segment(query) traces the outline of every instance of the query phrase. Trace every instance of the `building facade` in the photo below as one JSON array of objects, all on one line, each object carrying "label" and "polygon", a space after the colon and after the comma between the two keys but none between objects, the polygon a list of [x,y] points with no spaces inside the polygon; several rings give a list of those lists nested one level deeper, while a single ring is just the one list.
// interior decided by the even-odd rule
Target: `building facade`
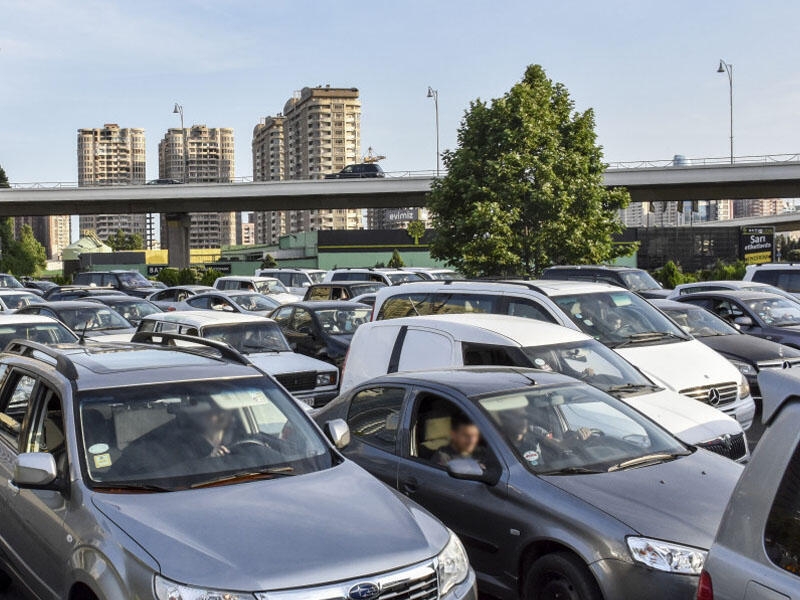
[{"label": "building facade", "polygon": [[[132,185],[146,183],[146,157],[144,128],[121,128],[116,124],[106,124],[101,128],[79,129],[77,140],[78,186]],[[147,216],[143,214],[138,215],[128,214],[104,214],[100,215],[80,215],[79,225],[81,231],[93,230],[102,241],[120,230],[127,234],[139,234],[145,239],[147,235]]]},{"label": "building facade", "polygon": [[[159,178],[176,180],[185,183],[224,183],[233,181],[235,168],[234,133],[232,128],[210,128],[205,125],[194,125],[188,128],[170,128],[159,144]],[[191,213],[190,238],[190,248],[218,248],[224,245],[234,245],[237,241],[237,216],[235,212]],[[161,248],[168,248],[165,230],[165,220],[162,216]]]},{"label": "building facade", "polygon": [[[283,112],[276,116],[266,118],[254,128],[252,147],[254,181],[323,179],[326,174],[338,172],[349,164],[360,162],[361,150],[360,126],[361,106],[358,88],[336,88],[318,86],[314,88],[305,87],[286,102]],[[255,233],[257,243],[275,244],[281,235],[310,231],[337,229],[363,229],[362,209],[339,209],[335,210],[309,210],[261,212],[255,215]]]}]

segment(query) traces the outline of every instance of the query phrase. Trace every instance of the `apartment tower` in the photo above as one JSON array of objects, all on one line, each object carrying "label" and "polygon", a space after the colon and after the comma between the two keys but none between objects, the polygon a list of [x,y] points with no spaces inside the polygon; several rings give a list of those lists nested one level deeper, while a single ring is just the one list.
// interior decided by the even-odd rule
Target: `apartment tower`
[{"label": "apartment tower", "polygon": [[[194,125],[186,129],[176,128],[169,129],[159,144],[159,178],[175,180],[186,183],[219,183],[232,182],[234,175],[234,133],[232,128],[210,128],[205,125]],[[237,241],[237,216],[235,212],[191,213],[190,238],[190,248],[218,248],[224,245],[234,245]],[[161,248],[167,248],[167,241],[164,226],[165,221],[162,217]]]}]

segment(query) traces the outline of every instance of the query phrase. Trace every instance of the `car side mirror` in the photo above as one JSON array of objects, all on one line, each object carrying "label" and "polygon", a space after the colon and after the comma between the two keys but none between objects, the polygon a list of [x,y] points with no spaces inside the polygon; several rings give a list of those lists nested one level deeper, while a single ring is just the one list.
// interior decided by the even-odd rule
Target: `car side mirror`
[{"label": "car side mirror", "polygon": [[449,475],[455,479],[482,482],[491,485],[495,485],[499,479],[498,474],[495,469],[485,469],[477,460],[470,458],[454,458],[447,463],[447,471]]},{"label": "car side mirror", "polygon": [[739,326],[743,328],[748,328],[753,327],[754,323],[751,317],[747,316],[741,316],[734,319],[734,324]]},{"label": "car side mirror", "polygon": [[310,282],[306,281],[304,282],[302,282],[301,287],[304,288],[309,288],[311,284]]},{"label": "car side mirror", "polygon": [[53,455],[45,452],[36,452],[32,453],[22,453],[15,459],[14,466],[13,485],[23,489],[33,489],[48,490],[59,489],[57,468]]},{"label": "car side mirror", "polygon": [[349,445],[350,441],[350,432],[348,424],[342,419],[335,419],[325,423],[324,430],[327,436],[337,449],[342,449]]}]

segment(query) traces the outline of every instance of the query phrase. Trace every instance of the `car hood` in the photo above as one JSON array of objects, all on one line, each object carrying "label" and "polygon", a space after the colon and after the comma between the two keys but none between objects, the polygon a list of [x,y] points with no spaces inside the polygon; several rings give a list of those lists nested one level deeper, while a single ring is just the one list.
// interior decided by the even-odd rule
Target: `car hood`
[{"label": "car hood", "polygon": [[287,351],[286,352],[264,353],[255,353],[247,355],[248,359],[259,368],[272,375],[277,375],[310,371],[327,372],[336,370],[335,366],[317,359],[293,352]]},{"label": "car hood", "polygon": [[738,422],[721,411],[711,406],[669,390],[662,390],[655,393],[636,396],[622,396],[622,400],[638,410],[669,431],[685,443],[694,445],[713,440],[725,434],[740,434],[742,430]]},{"label": "car hood", "polygon": [[646,373],[653,376],[675,392],[690,388],[732,382],[740,383],[741,374],[728,360],[695,339],[686,341],[647,345],[638,345],[616,349],[618,353]]},{"label": "car hood", "polygon": [[649,299],[666,299],[672,294],[673,290],[663,289],[650,289],[648,290],[642,290],[637,293],[643,297]]},{"label": "car hood", "polygon": [[775,342],[749,335],[733,335],[698,337],[699,341],[718,352],[729,357],[753,363],[761,361],[778,360],[785,358],[795,358],[800,357],[800,351]]},{"label": "car hood", "polygon": [[418,506],[404,499],[351,462],[347,461],[335,467],[313,474],[218,487],[167,493],[128,494],[95,494],[92,500],[95,506],[158,561],[163,576],[187,584],[215,589],[259,591],[317,585],[362,577],[403,567],[434,557],[447,543],[449,533],[440,523]]},{"label": "car hood", "polygon": [[687,545],[709,550],[725,508],[744,467],[727,459],[702,450],[697,450],[691,455],[657,465],[609,473],[542,477],[549,483],[583,500],[617,519],[643,536]]}]

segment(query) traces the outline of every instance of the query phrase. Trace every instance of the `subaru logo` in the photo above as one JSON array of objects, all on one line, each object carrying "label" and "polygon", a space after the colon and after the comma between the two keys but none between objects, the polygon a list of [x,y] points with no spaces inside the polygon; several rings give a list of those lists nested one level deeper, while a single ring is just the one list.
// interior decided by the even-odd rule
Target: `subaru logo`
[{"label": "subaru logo", "polygon": [[348,598],[351,600],[374,600],[379,597],[380,593],[381,593],[380,588],[377,584],[370,582],[362,582],[351,587],[348,593]]},{"label": "subaru logo", "polygon": [[708,393],[708,403],[713,406],[719,405],[721,398],[719,390],[713,387]]},{"label": "subaru logo", "polygon": [[784,369],[788,369],[792,368],[792,364],[788,361],[784,361],[782,364],[782,368]]}]

